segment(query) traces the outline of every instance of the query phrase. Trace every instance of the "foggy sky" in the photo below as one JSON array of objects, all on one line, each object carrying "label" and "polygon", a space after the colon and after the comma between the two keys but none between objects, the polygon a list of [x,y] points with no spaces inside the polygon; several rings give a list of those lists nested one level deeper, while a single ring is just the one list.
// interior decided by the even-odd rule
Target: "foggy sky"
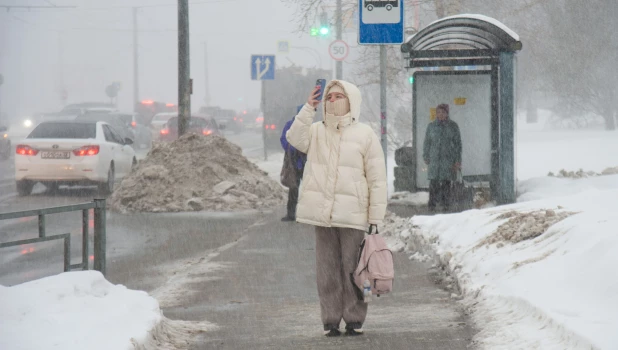
[{"label": "foggy sky", "polygon": [[[50,0],[54,5],[76,5],[77,9],[22,10],[0,11],[0,72],[5,78],[5,83],[0,89],[3,111],[13,117],[22,117],[34,112],[59,110],[62,106],[59,91],[63,81],[68,93],[68,103],[87,101],[108,101],[103,89],[114,80],[123,83],[117,103],[122,110],[131,110],[133,97],[133,57],[132,6],[171,5],[156,7],[146,7],[138,9],[140,81],[140,99],[152,99],[164,102],[177,103],[177,17],[176,0]],[[211,104],[233,109],[258,108],[260,83],[250,80],[250,54],[275,54],[277,40],[289,40],[292,46],[307,46],[320,50],[323,68],[330,68],[331,64],[327,50],[330,39],[318,39],[295,33],[294,9],[287,7],[278,0],[190,0],[191,60],[191,76],[194,81],[194,92],[192,96],[192,109],[196,110],[204,104],[204,42],[208,45]],[[288,66],[291,60],[298,65],[317,66],[316,59],[305,51],[293,50],[288,54],[277,55],[277,64]],[[50,5],[45,0],[0,0],[1,5]]]}]

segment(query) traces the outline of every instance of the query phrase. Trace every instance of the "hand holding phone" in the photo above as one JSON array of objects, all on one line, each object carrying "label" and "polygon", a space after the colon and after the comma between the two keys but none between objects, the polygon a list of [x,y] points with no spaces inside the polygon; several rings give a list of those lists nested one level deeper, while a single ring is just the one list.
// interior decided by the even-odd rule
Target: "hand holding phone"
[{"label": "hand holding phone", "polygon": [[312,91],[308,99],[308,103],[313,107],[316,108],[319,104],[323,97],[323,93],[325,88],[326,83],[326,79],[319,79],[316,81],[316,85]]},{"label": "hand holding phone", "polygon": [[320,94],[318,98],[319,101],[321,101],[323,97],[323,93],[325,88],[326,82],[326,80],[324,79],[317,79],[316,84],[320,89]]}]

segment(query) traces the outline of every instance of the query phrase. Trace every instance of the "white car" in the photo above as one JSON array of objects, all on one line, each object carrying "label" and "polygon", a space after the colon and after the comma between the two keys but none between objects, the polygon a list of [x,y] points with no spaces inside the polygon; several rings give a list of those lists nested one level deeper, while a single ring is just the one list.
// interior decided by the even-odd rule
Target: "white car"
[{"label": "white car", "polygon": [[18,194],[22,196],[30,195],[34,185],[38,182],[52,188],[62,185],[96,185],[102,193],[109,194],[113,191],[115,182],[128,174],[137,163],[131,139],[123,139],[118,131],[105,122],[87,121],[54,121],[41,123],[23,140],[16,146],[15,163],[15,176]]}]

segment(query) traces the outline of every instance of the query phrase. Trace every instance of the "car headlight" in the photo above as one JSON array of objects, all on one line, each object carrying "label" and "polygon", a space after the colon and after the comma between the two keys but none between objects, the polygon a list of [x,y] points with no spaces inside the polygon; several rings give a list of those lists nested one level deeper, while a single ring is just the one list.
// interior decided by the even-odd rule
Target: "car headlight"
[{"label": "car headlight", "polygon": [[30,128],[33,124],[33,123],[30,119],[26,119],[28,120],[25,120],[23,124],[26,128]]},{"label": "car headlight", "polygon": [[8,138],[8,134],[5,133],[3,136],[3,138]]}]

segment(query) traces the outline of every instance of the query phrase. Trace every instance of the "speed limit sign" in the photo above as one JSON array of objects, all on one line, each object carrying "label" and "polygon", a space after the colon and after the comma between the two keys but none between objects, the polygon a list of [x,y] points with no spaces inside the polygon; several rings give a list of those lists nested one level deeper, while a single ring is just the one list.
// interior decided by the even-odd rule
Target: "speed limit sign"
[{"label": "speed limit sign", "polygon": [[342,61],[346,59],[349,53],[350,49],[347,43],[342,40],[336,40],[331,43],[329,47],[329,53],[332,58],[337,61]]}]

